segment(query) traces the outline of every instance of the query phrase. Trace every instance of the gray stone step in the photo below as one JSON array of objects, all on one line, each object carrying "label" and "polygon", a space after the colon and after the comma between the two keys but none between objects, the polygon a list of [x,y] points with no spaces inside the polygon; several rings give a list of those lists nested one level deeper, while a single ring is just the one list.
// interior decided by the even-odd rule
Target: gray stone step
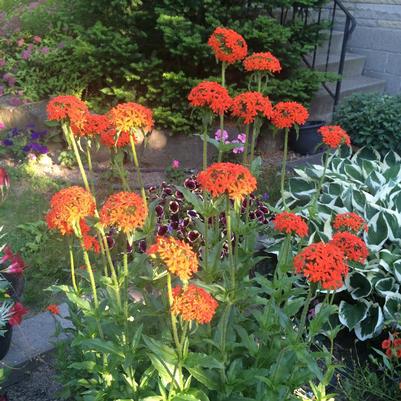
[{"label": "gray stone step", "polygon": [[317,55],[320,56],[327,56],[328,51],[330,48],[330,54],[339,54],[341,53],[342,43],[343,45],[344,32],[336,30],[333,30],[331,36],[331,41],[330,38],[330,31],[326,31],[322,32],[325,34],[326,39],[317,49]]},{"label": "gray stone step", "polygon": [[[380,79],[373,78],[364,76],[355,77],[342,79],[340,100],[355,93],[368,92],[383,92],[385,85],[385,81]],[[321,88],[316,95],[311,105],[310,111],[311,119],[326,119],[332,111],[333,104],[333,100],[324,88]],[[335,83],[330,83],[326,85],[334,91],[335,91]]]},{"label": "gray stone step", "polygon": [[3,360],[0,363],[0,367],[8,367],[14,368],[8,380],[11,383],[17,382],[24,372],[25,368],[31,367],[40,356],[54,349],[56,341],[65,340],[66,336],[62,334],[55,338],[56,326],[56,321],[64,328],[71,327],[71,321],[65,318],[68,316],[68,308],[66,304],[59,305],[60,311],[60,316],[54,316],[49,312],[43,312],[22,321],[21,325],[14,327],[10,350]]},{"label": "gray stone step", "polygon": [[[348,78],[361,75],[363,70],[366,58],[365,56],[357,54],[347,52],[345,57],[344,64],[343,77]],[[318,55],[315,60],[315,69],[319,71],[324,71],[338,73],[340,60],[340,54],[331,54],[328,61],[327,59],[327,55]],[[313,60],[313,55],[308,55],[307,60],[311,66]],[[327,63],[327,69],[325,68]]]}]

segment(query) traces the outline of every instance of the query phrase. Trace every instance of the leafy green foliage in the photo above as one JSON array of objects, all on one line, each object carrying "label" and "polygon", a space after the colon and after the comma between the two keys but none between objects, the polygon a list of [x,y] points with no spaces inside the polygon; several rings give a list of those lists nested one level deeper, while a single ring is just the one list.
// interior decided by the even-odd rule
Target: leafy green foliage
[{"label": "leafy green foliage", "polygon": [[347,131],[351,138],[353,144],[360,146],[372,146],[383,155],[390,150],[401,152],[401,122],[399,116],[399,111],[401,107],[401,96],[393,96],[378,94],[356,94],[346,99],[340,106],[335,116],[335,121]]},{"label": "leafy green foliage", "polygon": [[316,165],[294,171],[298,175],[289,180],[289,192],[287,192],[287,203],[293,208],[300,208],[301,212],[314,223],[310,225],[315,241],[321,240],[326,241],[331,237],[332,230],[330,222],[336,214],[352,211],[362,216],[367,221],[369,229],[363,236],[370,252],[369,260],[365,266],[355,265],[346,280],[339,309],[339,317],[342,324],[354,331],[360,341],[379,335],[385,323],[401,324],[401,295],[400,291],[401,275],[401,254],[400,250],[401,240],[401,177],[400,156],[392,151],[382,157],[375,149],[363,148],[350,157],[349,151],[344,151],[342,155],[333,155],[329,162],[322,190],[317,203],[317,210],[310,207],[324,167]]}]

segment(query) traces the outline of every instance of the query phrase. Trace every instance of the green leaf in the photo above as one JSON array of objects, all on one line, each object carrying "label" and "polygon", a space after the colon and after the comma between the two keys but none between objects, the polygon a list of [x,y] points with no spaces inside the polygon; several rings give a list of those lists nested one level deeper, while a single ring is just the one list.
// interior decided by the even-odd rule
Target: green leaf
[{"label": "green leaf", "polygon": [[190,352],[184,362],[184,366],[189,367],[198,367],[198,366],[206,368],[215,369],[224,369],[224,364],[218,361],[212,356],[208,354]]},{"label": "green leaf", "polygon": [[83,370],[90,372],[93,372],[95,369],[97,365],[98,364],[94,361],[83,361],[81,362],[75,362],[69,365],[68,364],[68,368],[74,369]]},{"label": "green leaf", "polygon": [[206,372],[205,370],[200,367],[186,367],[186,368],[193,377],[208,388],[210,390],[214,390],[218,389],[218,384],[212,379],[211,375]]},{"label": "green leaf", "polygon": [[350,304],[344,301],[341,301],[339,307],[339,319],[342,324],[347,327],[350,331],[360,322],[366,317],[368,309],[368,304],[364,302],[358,302],[354,304]]},{"label": "green leaf", "polygon": [[385,304],[383,308],[384,315],[386,319],[390,320],[393,322],[397,322],[398,326],[399,325],[401,324],[401,294],[397,293],[392,293],[394,294],[387,294]]},{"label": "green leaf", "polygon": [[359,272],[355,271],[348,275],[345,281],[345,284],[353,299],[357,300],[358,299],[366,297],[371,293],[372,287],[370,282],[365,275]]},{"label": "green leaf", "polygon": [[368,233],[365,233],[364,236],[365,240],[371,251],[375,252],[380,250],[382,246],[388,237],[388,230],[387,223],[384,218],[382,213],[378,212],[369,222],[369,228]]},{"label": "green leaf", "polygon": [[165,361],[173,365],[177,363],[177,355],[176,351],[172,348],[164,344],[159,341],[144,335],[143,336],[144,342],[151,352],[152,352],[160,358],[161,358]]},{"label": "green leaf", "polygon": [[120,358],[125,359],[125,356],[119,346],[110,341],[103,340],[97,338],[93,339],[86,339],[80,340],[76,343],[89,350],[104,353],[112,354]]},{"label": "green leaf", "polygon": [[376,282],[375,287],[376,291],[381,295],[385,297],[386,297],[388,293],[393,293],[393,292],[398,290],[399,286],[395,282],[394,278],[392,277],[388,277],[379,280]]},{"label": "green leaf", "polygon": [[384,318],[382,310],[379,304],[370,304],[366,315],[365,319],[360,322],[354,327],[355,333],[359,340],[364,341],[368,339],[372,338],[378,335],[381,331],[384,324]]}]

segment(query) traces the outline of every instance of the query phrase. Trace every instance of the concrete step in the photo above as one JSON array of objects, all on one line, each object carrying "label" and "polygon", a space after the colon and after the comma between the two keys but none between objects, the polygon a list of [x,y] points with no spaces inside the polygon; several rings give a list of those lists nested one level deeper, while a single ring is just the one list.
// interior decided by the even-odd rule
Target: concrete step
[{"label": "concrete step", "polygon": [[[348,78],[357,76],[361,76],[365,64],[366,56],[356,54],[347,52],[345,57],[344,64],[343,77]],[[315,70],[322,71],[338,73],[340,58],[340,54],[331,54],[328,61],[327,59],[327,55],[318,55],[315,60]],[[311,66],[312,65],[313,59],[313,55],[308,55],[307,60]]]},{"label": "concrete step", "polygon": [[[380,79],[373,78],[364,76],[355,77],[342,79],[340,100],[355,93],[368,92],[383,92],[385,85],[385,81]],[[321,88],[315,96],[310,109],[311,119],[322,119],[326,120],[332,111],[333,105],[333,100],[324,88]],[[327,86],[334,92],[336,83],[328,83]]]},{"label": "concrete step", "polygon": [[329,53],[332,55],[339,54],[341,53],[342,43],[343,45],[344,31],[333,30],[331,34],[331,39],[330,36],[330,31],[323,31],[323,34],[325,34],[325,39],[323,43],[317,48],[316,54],[323,57],[327,55],[329,49],[330,49]]}]

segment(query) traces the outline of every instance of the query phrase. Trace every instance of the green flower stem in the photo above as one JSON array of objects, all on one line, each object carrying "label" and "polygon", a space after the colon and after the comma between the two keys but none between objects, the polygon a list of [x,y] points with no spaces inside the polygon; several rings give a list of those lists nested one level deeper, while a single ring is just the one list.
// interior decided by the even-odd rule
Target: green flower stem
[{"label": "green flower stem", "polygon": [[[221,79],[222,85],[225,89],[226,83],[225,74],[227,66],[227,65],[224,61],[222,64],[221,75]],[[221,138],[221,142],[223,142],[224,121],[224,112],[221,116],[220,114],[220,128]],[[220,148],[218,155],[218,162],[221,162],[222,160],[223,153],[221,149]]]},{"label": "green flower stem", "polygon": [[256,126],[256,120],[253,125],[252,134],[251,145],[251,149],[250,156],[249,165],[253,165],[252,164],[254,158],[254,154],[256,143],[256,139],[258,135],[260,129]]},{"label": "green flower stem", "polygon": [[[222,355],[223,361],[224,365],[227,359],[226,352],[227,332],[230,314],[231,312],[232,305],[231,303],[227,303],[223,313],[222,320],[222,326],[220,342],[220,350]],[[225,383],[227,379],[226,378],[225,369],[221,369],[221,378],[223,383]]]},{"label": "green flower stem", "polygon": [[65,124],[63,124],[63,130],[65,130],[65,135],[69,137],[69,142],[71,145],[73,149],[76,160],[84,183],[85,188],[88,192],[92,192],[91,191],[87,177],[85,170],[83,166],[82,160],[79,153],[79,150],[76,143],[75,138],[69,126]]},{"label": "green flower stem", "polygon": [[310,283],[308,292],[307,296],[301,316],[298,334],[298,339],[301,339],[304,332],[306,328],[306,321],[307,313],[309,309],[311,301],[315,292],[316,286],[314,283]]},{"label": "green flower stem", "polygon": [[88,167],[88,168],[90,175],[90,182],[89,182],[92,194],[95,195],[94,177],[93,174],[93,168],[91,155],[90,148],[89,144],[86,144],[86,156]]},{"label": "green flower stem", "polygon": [[71,278],[73,287],[75,292],[78,293],[79,293],[78,287],[76,281],[75,269],[74,258],[73,250],[71,240],[69,243],[69,250],[70,262]]},{"label": "green flower stem", "polygon": [[261,92],[262,86],[262,75],[260,71],[258,71],[257,74],[257,91],[260,92]]},{"label": "green flower stem", "polygon": [[284,147],[282,164],[281,175],[281,186],[280,184],[281,191],[281,195],[283,203],[285,208],[287,208],[285,199],[284,195],[285,189],[286,166],[287,162],[288,148],[288,143],[289,129],[285,127],[284,132]]},{"label": "green flower stem", "polygon": [[235,290],[236,282],[236,275],[235,266],[233,258],[233,252],[231,239],[232,237],[231,214],[230,211],[230,200],[227,194],[226,201],[226,223],[227,233],[228,251],[231,281],[232,290]]},{"label": "green flower stem", "polygon": [[145,205],[147,208],[147,202],[145,190],[143,181],[140,169],[135,145],[132,133],[130,136],[130,140],[132,152],[134,160],[135,167],[137,172],[138,181],[140,186],[141,194]]},{"label": "green flower stem", "polygon": [[244,145],[243,160],[243,164],[247,166],[249,166],[248,161],[248,152],[249,134],[249,124],[246,124],[245,127],[245,134],[246,136]]},{"label": "green flower stem", "polygon": [[126,339],[128,342],[128,329],[129,307],[129,300],[128,281],[129,277],[128,260],[128,256],[127,252],[124,252],[123,255],[124,278],[124,288],[125,292],[124,307],[124,322],[126,334]]},{"label": "green flower stem", "polygon": [[281,250],[280,248],[279,258],[276,271],[277,272],[277,276],[278,278],[282,276],[286,271],[285,269],[288,264],[289,259],[289,255],[291,251],[291,234],[288,234],[285,238],[282,245]]},{"label": "green flower stem", "polygon": [[207,273],[208,267],[208,259],[209,255],[208,244],[208,238],[209,224],[208,222],[209,218],[207,217],[205,217],[204,226],[204,244],[205,242],[204,249],[204,269]]},{"label": "green flower stem", "polygon": [[181,358],[180,349],[181,349],[178,334],[177,326],[176,317],[172,311],[172,306],[174,301],[172,292],[172,288],[171,277],[170,273],[167,273],[167,285],[168,295],[170,310],[170,316],[171,320],[173,337],[176,347],[179,359]]},{"label": "green flower stem", "polygon": [[207,161],[207,155],[208,137],[208,132],[207,125],[205,122],[203,125],[203,169],[205,170],[207,167],[208,162]]}]

